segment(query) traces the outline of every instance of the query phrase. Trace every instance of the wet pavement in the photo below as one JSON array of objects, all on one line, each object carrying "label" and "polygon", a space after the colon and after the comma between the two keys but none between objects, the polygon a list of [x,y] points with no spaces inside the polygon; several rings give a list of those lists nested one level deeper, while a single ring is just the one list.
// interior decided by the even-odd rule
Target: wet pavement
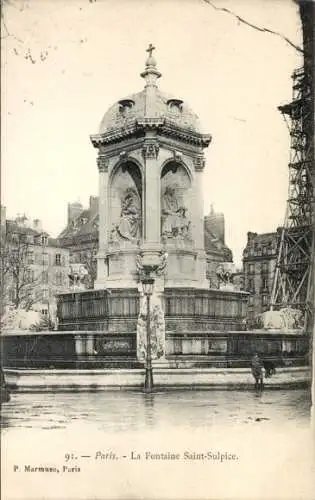
[{"label": "wet pavement", "polygon": [[185,390],[146,394],[135,392],[58,393],[12,394],[11,401],[2,407],[1,427],[8,432],[11,428],[56,429],[69,429],[75,424],[93,424],[95,428],[109,432],[134,431],[142,431],[148,429],[170,428],[180,426],[210,428],[215,425],[221,426],[265,421],[276,424],[294,422],[299,426],[308,424],[310,412],[310,398],[308,390],[287,390],[258,392],[254,391],[189,391]]},{"label": "wet pavement", "polygon": [[[149,395],[132,391],[65,393],[14,393],[10,402],[2,406],[2,469],[3,483],[2,497],[6,500],[108,500],[141,499],[153,500],[190,499],[223,499],[314,500],[312,438],[309,425],[310,415],[310,391],[297,389],[264,391],[192,391],[188,390],[159,392]],[[161,454],[176,454],[180,459],[172,460],[146,459]],[[54,472],[35,472],[49,466]],[[211,459],[198,459],[203,453]]]}]

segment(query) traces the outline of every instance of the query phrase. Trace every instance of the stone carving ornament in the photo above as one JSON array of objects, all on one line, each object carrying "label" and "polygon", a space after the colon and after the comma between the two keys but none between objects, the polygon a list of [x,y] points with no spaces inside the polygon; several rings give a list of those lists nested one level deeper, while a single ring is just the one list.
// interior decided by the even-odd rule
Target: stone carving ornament
[{"label": "stone carving ornament", "polygon": [[[151,356],[153,360],[162,358],[165,353],[165,324],[164,313],[161,304],[161,299],[155,294],[153,294],[150,303],[150,317],[151,351]],[[147,353],[147,334],[146,329],[147,307],[145,297],[142,296],[140,304],[140,310],[137,325],[137,353],[138,359],[145,360]]]},{"label": "stone carving ornament", "polygon": [[188,239],[190,232],[190,225],[191,223],[187,216],[187,208],[182,205],[176,195],[176,191],[175,187],[167,186],[164,191],[162,198],[162,236],[165,238],[173,238]]},{"label": "stone carving ornament", "polygon": [[113,225],[110,238],[111,242],[116,242],[120,240],[125,240],[134,242],[138,241],[141,235],[141,202],[139,196],[134,188],[127,188],[121,202],[121,210],[119,223]]},{"label": "stone carving ornament", "polygon": [[[155,266],[152,266],[150,273],[154,273],[154,275],[158,277],[163,275],[165,272],[167,264],[168,254],[167,252],[163,251],[161,252],[160,253],[160,261],[159,265]],[[143,281],[142,280],[147,274],[146,270],[144,268],[142,260],[143,258],[143,253],[140,253],[136,255],[136,260],[135,258],[137,273],[138,273],[139,281]]]},{"label": "stone carving ornament", "polygon": [[151,159],[156,159],[158,156],[159,149],[159,145],[157,141],[148,141],[144,143],[142,152],[144,157],[144,158]]}]

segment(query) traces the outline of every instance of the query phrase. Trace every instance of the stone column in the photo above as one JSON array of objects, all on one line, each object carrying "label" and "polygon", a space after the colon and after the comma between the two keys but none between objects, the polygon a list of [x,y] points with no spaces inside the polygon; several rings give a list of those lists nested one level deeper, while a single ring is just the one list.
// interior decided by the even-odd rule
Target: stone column
[{"label": "stone column", "polygon": [[147,137],[143,146],[143,155],[145,162],[145,192],[144,217],[145,227],[144,237],[145,247],[160,247],[161,218],[160,211],[160,169],[158,163],[158,153],[159,147],[157,139],[152,136]]},{"label": "stone column", "polygon": [[106,255],[108,242],[109,223],[108,216],[108,158],[102,155],[99,155],[97,161],[99,173],[99,251],[97,257],[98,261],[97,266],[97,279],[95,284],[95,288],[100,288],[104,287],[106,283],[107,273]]}]

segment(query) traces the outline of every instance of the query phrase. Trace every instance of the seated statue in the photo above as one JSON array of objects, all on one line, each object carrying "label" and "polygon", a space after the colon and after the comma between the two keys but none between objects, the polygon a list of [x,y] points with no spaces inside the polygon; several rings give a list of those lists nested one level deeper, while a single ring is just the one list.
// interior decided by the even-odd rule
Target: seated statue
[{"label": "seated statue", "polygon": [[131,241],[138,240],[141,234],[141,209],[140,200],[137,194],[133,188],[128,188],[125,193],[124,197],[121,204],[121,211],[119,223],[116,227],[116,230],[118,234],[122,239]]},{"label": "seated statue", "polygon": [[186,213],[187,209],[180,204],[176,196],[175,188],[168,185],[165,189],[164,194],[162,198],[162,236],[167,238],[171,238],[178,237],[185,238],[189,236],[190,222],[187,218]]}]

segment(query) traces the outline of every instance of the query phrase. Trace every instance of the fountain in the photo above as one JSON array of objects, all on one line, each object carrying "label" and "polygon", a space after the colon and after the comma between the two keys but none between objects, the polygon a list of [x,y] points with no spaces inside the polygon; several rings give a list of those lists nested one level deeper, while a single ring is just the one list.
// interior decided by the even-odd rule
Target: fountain
[{"label": "fountain", "polygon": [[[7,336],[4,345],[5,366],[46,369],[79,369],[80,380],[94,386],[92,370],[112,370],[103,385],[140,386],[143,382],[143,365],[147,346],[145,330],[149,324],[152,365],[155,370],[188,370],[176,374],[176,383],[192,383],[192,371],[234,367],[247,367],[253,352],[258,351],[269,357],[285,358],[298,365],[304,364],[309,342],[300,333],[288,335],[269,332],[247,332],[245,324],[248,294],[235,289],[229,281],[230,270],[222,268],[222,283],[218,289],[211,289],[206,274],[206,257],[204,245],[203,198],[203,173],[205,166],[204,150],[211,143],[211,136],[201,132],[198,117],[183,100],[169,96],[159,90],[157,80],[161,77],[150,45],[144,71],[140,74],[146,83],[143,90],[113,104],[104,115],[97,134],[91,135],[91,142],[98,152],[97,163],[99,174],[99,249],[97,257],[97,278],[94,290],[76,291],[59,295],[57,304],[58,332],[20,335],[18,343],[13,334]],[[155,283],[150,303],[150,322],[145,321],[147,313],[143,287],[144,276]],[[124,369],[134,370],[131,383],[124,375]],[[208,383],[205,371],[200,374],[200,383]]]}]

